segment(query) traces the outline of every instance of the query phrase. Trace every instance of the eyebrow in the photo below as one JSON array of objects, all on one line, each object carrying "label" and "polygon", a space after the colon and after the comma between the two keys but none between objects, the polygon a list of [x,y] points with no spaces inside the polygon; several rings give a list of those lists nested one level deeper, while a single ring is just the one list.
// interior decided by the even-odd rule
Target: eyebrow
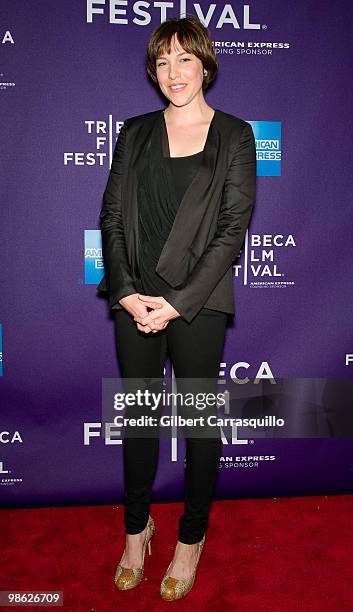
[{"label": "eyebrow", "polygon": [[[183,51],[183,52],[178,53],[177,56],[179,56],[185,54],[190,54],[190,52]],[[166,59],[166,57],[164,56],[160,56],[157,58],[157,62],[160,59]]]}]

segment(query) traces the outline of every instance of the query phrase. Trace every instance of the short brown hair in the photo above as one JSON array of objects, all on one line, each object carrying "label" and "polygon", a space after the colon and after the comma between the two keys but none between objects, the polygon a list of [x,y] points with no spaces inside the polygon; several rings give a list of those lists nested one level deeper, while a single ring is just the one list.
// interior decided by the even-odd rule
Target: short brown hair
[{"label": "short brown hair", "polygon": [[147,51],[147,71],[152,80],[157,84],[156,69],[156,62],[161,55],[165,52],[170,53],[171,41],[174,34],[176,34],[180,46],[188,52],[193,54],[202,61],[203,68],[207,70],[207,76],[204,77],[202,88],[205,89],[214,79],[217,73],[218,65],[216,57],[208,30],[199,19],[192,15],[187,15],[181,18],[175,17],[170,18],[162,22],[153,32],[149,40]]}]

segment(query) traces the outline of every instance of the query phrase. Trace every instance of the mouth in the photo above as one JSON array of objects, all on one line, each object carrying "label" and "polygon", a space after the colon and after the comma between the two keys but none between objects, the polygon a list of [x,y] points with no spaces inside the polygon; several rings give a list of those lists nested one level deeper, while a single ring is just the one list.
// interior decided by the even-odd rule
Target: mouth
[{"label": "mouth", "polygon": [[182,91],[186,86],[186,84],[180,83],[181,84],[177,84],[170,86],[170,89],[174,92]]}]

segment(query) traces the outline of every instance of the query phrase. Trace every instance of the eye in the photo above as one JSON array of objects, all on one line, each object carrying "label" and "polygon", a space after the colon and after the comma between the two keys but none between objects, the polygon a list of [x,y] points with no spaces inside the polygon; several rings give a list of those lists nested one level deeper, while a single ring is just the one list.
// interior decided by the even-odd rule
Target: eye
[{"label": "eye", "polygon": [[[166,62],[165,61],[161,61],[157,63],[157,67],[163,66]],[[184,61],[191,61],[191,58],[181,58],[182,63]]]}]

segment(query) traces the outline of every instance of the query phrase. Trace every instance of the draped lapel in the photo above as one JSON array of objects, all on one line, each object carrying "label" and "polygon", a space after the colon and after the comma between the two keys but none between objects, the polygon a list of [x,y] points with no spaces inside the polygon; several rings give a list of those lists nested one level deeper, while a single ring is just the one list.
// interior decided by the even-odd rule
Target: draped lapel
[{"label": "draped lapel", "polygon": [[[178,208],[171,230],[160,255],[156,269],[158,274],[174,288],[185,281],[189,272],[190,261],[192,257],[191,248],[201,222],[207,210],[214,202],[216,198],[213,179],[216,171],[220,140],[217,124],[219,117],[219,112],[217,108],[210,124],[200,164],[196,174],[186,190]],[[163,111],[161,111],[160,117],[156,120],[154,133],[156,146],[151,147],[150,151],[163,157],[170,157],[168,137]],[[165,164],[168,183],[172,185],[172,178],[169,164]]]},{"label": "draped lapel", "polygon": [[[219,181],[214,180],[220,154],[220,135],[221,111],[216,109],[210,124],[205,145],[198,170],[180,202],[171,230],[160,255],[155,271],[172,287],[177,287],[187,279],[194,256],[192,252],[193,243],[203,220],[212,218],[212,208],[217,204],[217,190]],[[123,207],[127,238],[126,242],[129,259],[132,263],[133,274],[139,278],[138,193],[139,181],[146,167],[155,180],[168,182],[167,191],[173,189],[171,171],[168,164],[164,163],[164,157],[170,157],[168,137],[163,110],[152,112],[151,121],[145,121],[139,126],[126,174],[127,178],[124,187]]]}]

